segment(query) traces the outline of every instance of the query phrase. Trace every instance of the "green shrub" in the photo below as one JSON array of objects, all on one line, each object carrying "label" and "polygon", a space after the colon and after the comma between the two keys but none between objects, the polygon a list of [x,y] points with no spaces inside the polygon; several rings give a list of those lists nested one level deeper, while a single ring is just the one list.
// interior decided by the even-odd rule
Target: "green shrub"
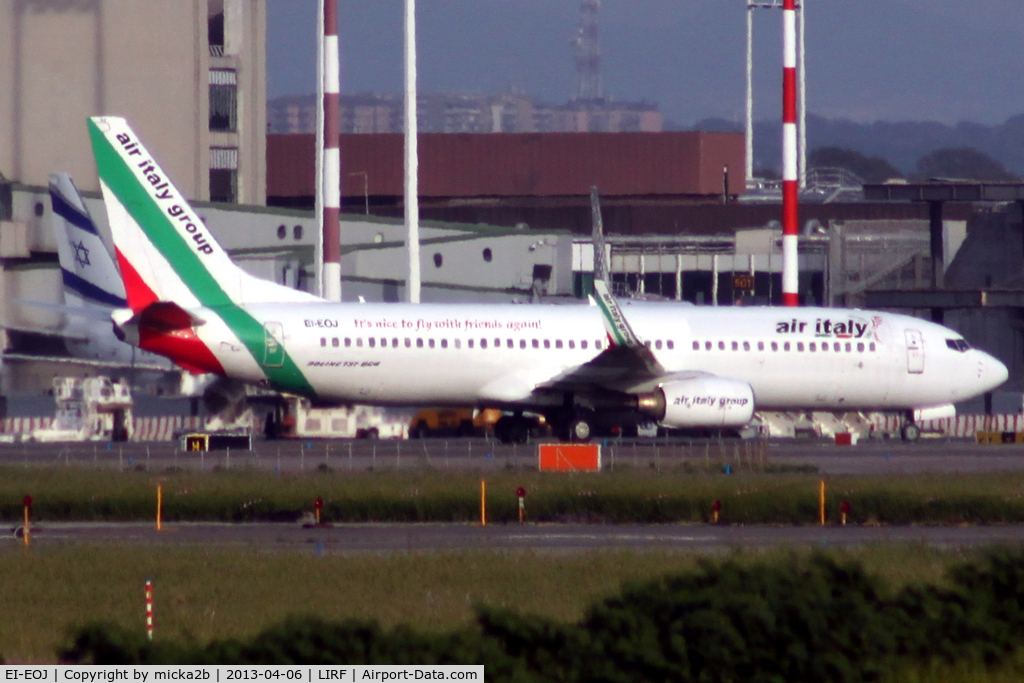
[{"label": "green shrub", "polygon": [[204,645],[172,642],[150,643],[115,626],[96,624],[82,628],[59,656],[67,663],[374,664],[484,664],[491,681],[671,681],[708,683],[744,680],[765,683],[827,681],[858,683],[879,680],[885,672],[933,661],[997,664],[1018,650],[1024,631],[1024,551],[999,550],[951,570],[948,586],[913,585],[893,593],[855,563],[821,555],[772,563],[706,562],[694,570],[624,587],[620,594],[594,605],[577,624],[565,624],[508,610],[479,607],[475,627],[448,633],[419,633],[403,625],[389,630],[367,621],[328,622],[317,618],[292,618],[245,641],[221,640]]}]

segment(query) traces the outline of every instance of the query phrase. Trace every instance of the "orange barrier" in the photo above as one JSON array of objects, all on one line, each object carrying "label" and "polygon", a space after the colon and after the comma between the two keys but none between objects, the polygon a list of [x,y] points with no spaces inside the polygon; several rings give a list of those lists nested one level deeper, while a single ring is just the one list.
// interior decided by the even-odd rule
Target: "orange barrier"
[{"label": "orange barrier", "polygon": [[539,458],[539,471],[597,471],[601,470],[600,446],[596,444],[542,444],[538,446]]}]

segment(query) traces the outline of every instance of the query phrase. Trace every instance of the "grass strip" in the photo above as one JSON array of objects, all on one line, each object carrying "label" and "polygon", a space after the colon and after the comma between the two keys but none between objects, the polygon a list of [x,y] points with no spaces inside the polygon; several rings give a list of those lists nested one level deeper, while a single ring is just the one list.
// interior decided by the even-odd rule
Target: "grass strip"
[{"label": "grass strip", "polygon": [[[1024,522],[1024,477],[1004,473],[850,476],[783,473],[708,474],[684,469],[621,469],[592,474],[555,474],[510,468],[487,475],[488,521],[500,523],[518,520],[516,488],[526,487],[526,514],[529,521],[617,523],[701,523],[710,520],[712,501],[721,500],[721,523],[817,524],[819,481],[826,480],[828,521],[839,521],[841,500],[851,503],[850,524],[999,524]],[[33,496],[33,518],[40,521],[136,521],[154,518],[157,485],[163,485],[163,516],[166,521],[292,521],[311,511],[315,497],[324,498],[323,520],[335,522],[467,522],[479,519],[479,473],[429,469],[338,472],[277,473],[254,469],[221,470],[212,472],[127,470],[115,471],[58,466],[34,468],[0,467],[0,519],[16,524],[22,517],[22,496]]]}]

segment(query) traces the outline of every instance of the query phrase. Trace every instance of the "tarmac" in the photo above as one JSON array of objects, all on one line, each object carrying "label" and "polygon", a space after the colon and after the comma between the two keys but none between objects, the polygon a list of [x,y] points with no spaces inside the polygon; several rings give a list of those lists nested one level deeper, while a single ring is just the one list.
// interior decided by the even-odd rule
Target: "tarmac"
[{"label": "tarmac", "polygon": [[[356,524],[330,525],[255,523],[224,524],[212,523],[167,523],[160,532],[151,523],[46,523],[33,528],[30,537],[32,548],[47,548],[72,544],[239,548],[301,551],[319,553],[477,551],[582,551],[608,549],[701,551],[782,546],[807,547],[855,547],[875,544],[910,543],[941,547],[1024,543],[1024,526],[836,526],[624,525],[546,524]],[[24,542],[10,532],[0,542],[0,552],[17,550]]]}]

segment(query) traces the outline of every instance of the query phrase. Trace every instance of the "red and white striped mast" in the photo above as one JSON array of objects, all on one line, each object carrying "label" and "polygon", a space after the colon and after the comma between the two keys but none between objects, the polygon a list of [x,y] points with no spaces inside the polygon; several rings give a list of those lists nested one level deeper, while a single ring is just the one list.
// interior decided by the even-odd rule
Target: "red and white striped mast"
[{"label": "red and white striped mast", "polygon": [[788,306],[799,306],[798,289],[798,186],[797,78],[796,11],[796,0],[784,0],[783,12],[783,165],[782,186],[783,202],[782,215],[783,237],[783,271],[782,275],[783,305]]},{"label": "red and white striped mast", "polygon": [[322,267],[319,276],[320,295],[330,301],[341,301],[340,208],[340,160],[339,137],[340,132],[339,101],[340,83],[338,37],[338,11],[337,0],[319,0],[321,30],[319,38],[318,91],[321,103],[318,119],[318,158],[317,181],[319,185],[317,214],[321,222],[321,251]]}]

